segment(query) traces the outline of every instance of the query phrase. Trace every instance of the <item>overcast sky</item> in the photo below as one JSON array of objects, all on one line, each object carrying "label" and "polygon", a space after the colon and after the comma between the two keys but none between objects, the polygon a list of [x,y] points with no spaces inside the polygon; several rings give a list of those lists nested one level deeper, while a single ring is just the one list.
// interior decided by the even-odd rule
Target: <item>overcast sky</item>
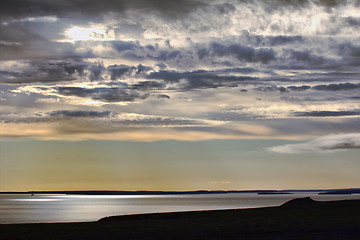
[{"label": "overcast sky", "polygon": [[134,190],[253,189],[318,188],[359,187],[360,177],[354,170],[360,168],[359,154],[360,142],[360,6],[359,0],[255,0],[212,1],[192,0],[55,0],[15,0],[0,2],[0,134],[1,138],[0,169],[0,190],[84,190],[89,189]]}]

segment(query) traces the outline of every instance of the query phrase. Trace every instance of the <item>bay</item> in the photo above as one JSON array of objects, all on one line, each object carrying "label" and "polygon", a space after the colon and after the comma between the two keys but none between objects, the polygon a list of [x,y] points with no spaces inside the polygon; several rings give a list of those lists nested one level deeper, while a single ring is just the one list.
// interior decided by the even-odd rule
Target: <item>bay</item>
[{"label": "bay", "polygon": [[249,208],[276,206],[280,205],[292,199],[309,196],[315,200],[324,201],[351,199],[360,199],[360,195],[320,195],[313,193],[278,194],[260,195],[253,193],[238,193],[216,194],[187,194],[165,195],[58,195],[50,194],[38,195],[18,194],[14,195],[8,194],[0,195],[0,224],[19,223],[42,223],[65,222],[78,222],[95,221],[107,216],[167,212],[192,211],[205,210],[230,209]]}]

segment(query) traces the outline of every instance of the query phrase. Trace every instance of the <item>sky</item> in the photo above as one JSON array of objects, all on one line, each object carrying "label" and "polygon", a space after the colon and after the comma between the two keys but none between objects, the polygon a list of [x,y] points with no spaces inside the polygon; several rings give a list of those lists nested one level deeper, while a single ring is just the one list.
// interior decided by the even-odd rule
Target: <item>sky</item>
[{"label": "sky", "polygon": [[195,190],[306,189],[359,187],[360,176],[356,170],[360,168],[360,0],[233,0],[229,1],[215,0],[102,0],[14,0],[0,2],[0,191],[59,190]]}]

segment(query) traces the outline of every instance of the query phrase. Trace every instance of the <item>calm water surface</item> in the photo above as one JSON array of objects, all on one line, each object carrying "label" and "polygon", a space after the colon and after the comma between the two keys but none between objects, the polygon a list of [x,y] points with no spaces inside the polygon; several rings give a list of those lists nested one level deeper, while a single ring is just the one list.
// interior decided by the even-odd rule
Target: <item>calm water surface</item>
[{"label": "calm water surface", "polygon": [[313,193],[305,194],[265,195],[259,195],[251,193],[235,193],[233,194],[210,194],[188,195],[82,195],[0,195],[0,224],[9,223],[33,223],[56,222],[68,222],[95,221],[106,216],[162,212],[168,212],[223,209],[248,208],[271,206],[277,206],[293,198],[309,196],[316,200],[324,201],[348,199],[360,199],[360,195],[318,195]]}]

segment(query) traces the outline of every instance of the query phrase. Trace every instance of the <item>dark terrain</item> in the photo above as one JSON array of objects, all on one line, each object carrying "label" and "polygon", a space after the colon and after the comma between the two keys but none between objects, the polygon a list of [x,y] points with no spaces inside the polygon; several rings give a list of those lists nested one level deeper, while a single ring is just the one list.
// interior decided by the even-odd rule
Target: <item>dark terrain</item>
[{"label": "dark terrain", "polygon": [[278,207],[273,207],[250,209],[206,211],[190,212],[147,214],[109,217],[101,219],[97,222],[73,223],[29,224],[6,224],[0,225],[0,240],[21,239],[127,239],[254,239],[264,240],[269,239],[285,240],[292,239],[332,239],[336,240],[343,239],[360,239],[360,200],[351,200],[324,202],[313,201],[310,197],[292,200]]}]

